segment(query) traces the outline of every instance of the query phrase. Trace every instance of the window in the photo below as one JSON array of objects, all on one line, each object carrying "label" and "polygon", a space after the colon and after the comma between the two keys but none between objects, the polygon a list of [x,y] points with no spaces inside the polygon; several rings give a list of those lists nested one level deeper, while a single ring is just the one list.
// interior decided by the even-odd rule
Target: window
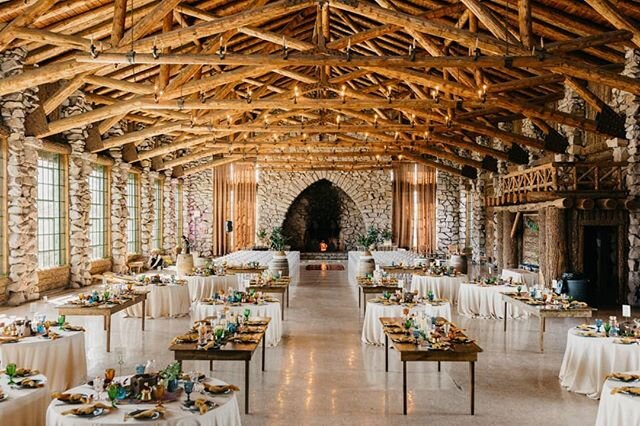
[{"label": "window", "polygon": [[176,243],[179,248],[182,244],[182,235],[184,234],[183,223],[183,190],[182,183],[178,182],[176,190],[175,208],[176,224]]},{"label": "window", "polygon": [[127,192],[127,206],[129,215],[128,220],[127,232],[128,248],[128,253],[140,253],[140,237],[139,194],[139,181],[138,176],[134,173],[128,173]]},{"label": "window", "polygon": [[38,262],[40,268],[49,268],[66,264],[66,218],[64,174],[64,162],[61,155],[47,152],[40,152],[38,163],[38,192],[37,199],[38,221],[38,232],[37,236],[38,246]]},{"label": "window", "polygon": [[162,182],[160,179],[156,179],[154,183],[155,201],[154,209],[155,213],[155,220],[153,224],[152,233],[152,249],[162,249],[162,229],[163,215]]},{"label": "window", "polygon": [[105,166],[95,165],[89,177],[89,184],[91,195],[91,203],[89,215],[90,228],[89,231],[91,254],[91,259],[101,259],[108,256],[108,222],[109,218],[108,209],[108,182],[107,169]]}]

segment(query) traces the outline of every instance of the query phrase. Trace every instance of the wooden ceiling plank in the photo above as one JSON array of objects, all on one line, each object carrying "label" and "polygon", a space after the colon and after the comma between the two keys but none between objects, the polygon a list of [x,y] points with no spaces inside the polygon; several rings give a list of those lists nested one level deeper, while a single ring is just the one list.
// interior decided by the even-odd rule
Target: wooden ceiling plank
[{"label": "wooden ceiling plank", "polygon": [[52,7],[58,0],[39,0],[30,6],[23,12],[17,16],[9,23],[0,30],[0,51],[6,49],[16,36],[14,29],[20,27],[26,27],[33,23],[36,19]]},{"label": "wooden ceiling plank", "polygon": [[632,40],[636,46],[640,47],[640,29],[632,21],[628,19],[608,0],[585,0],[587,4],[588,4],[617,29],[623,29],[629,31],[633,34]]}]

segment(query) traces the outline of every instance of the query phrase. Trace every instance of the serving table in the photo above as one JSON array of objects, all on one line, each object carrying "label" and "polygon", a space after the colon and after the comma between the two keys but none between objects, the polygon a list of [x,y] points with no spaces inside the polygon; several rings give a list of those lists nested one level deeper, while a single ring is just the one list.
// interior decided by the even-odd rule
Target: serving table
[{"label": "serving table", "polygon": [[[505,311],[507,311],[509,303],[520,310],[521,310],[539,318],[539,338],[540,352],[544,352],[544,334],[546,327],[546,318],[583,318],[587,319],[592,317],[593,312],[597,310],[588,306],[565,309],[560,305],[538,304],[532,304],[526,294],[521,295],[509,293],[502,293],[502,297],[504,302]],[[507,317],[505,314],[504,319],[504,331],[506,334],[507,328]]]},{"label": "serving table", "polygon": [[267,346],[272,347],[277,346],[282,337],[282,321],[280,315],[281,310],[279,301],[268,302],[258,305],[251,303],[230,304],[220,303],[210,303],[202,301],[194,303],[192,307],[192,319],[196,321],[211,317],[220,317],[226,308],[236,315],[243,315],[245,309],[249,309],[251,317],[266,317],[271,318],[266,334],[265,338]]},{"label": "serving table", "polygon": [[398,317],[402,316],[403,310],[407,308],[410,309],[410,315],[414,314],[418,315],[423,311],[427,317],[441,317],[451,321],[451,306],[448,301],[429,303],[387,303],[371,300],[367,302],[368,308],[365,315],[361,339],[363,343],[379,345],[384,345],[384,330],[378,319],[382,317]]},{"label": "serving table", "polygon": [[[151,284],[135,286],[136,291],[141,291],[148,292],[148,299],[146,303],[146,308],[145,315],[150,318],[157,318],[166,317],[170,318],[184,316],[189,314],[191,304],[189,292],[187,285],[175,284]],[[134,305],[126,309],[126,315],[133,317],[141,317],[143,310],[142,305]]]},{"label": "serving table", "polygon": [[5,425],[32,425],[37,426],[45,424],[45,413],[50,400],[50,389],[48,385],[46,376],[42,375],[31,376],[32,379],[43,380],[45,383],[44,387],[28,389],[12,387],[8,384],[9,379],[7,375],[3,374],[0,377],[0,386],[7,397],[8,398],[0,403],[0,424]]},{"label": "serving table", "polygon": [[[212,395],[206,392],[193,392],[190,396],[192,401],[199,399],[204,399],[215,402],[216,406],[202,415],[182,408],[186,397],[184,391],[176,401],[163,401],[165,412],[162,418],[154,421],[134,420],[124,420],[124,415],[135,410],[153,408],[157,405],[153,403],[127,404],[119,404],[116,409],[92,419],[83,418],[72,415],[62,415],[63,412],[79,406],[61,403],[57,400],[53,400],[46,409],[46,426],[84,426],[96,424],[104,425],[143,424],[152,424],[156,426],[181,426],[186,425],[217,426],[221,425],[240,426],[241,422],[238,404],[235,392],[219,395]],[[95,401],[96,394],[91,386],[86,384],[66,391],[70,393],[79,393],[94,396],[94,403],[100,402],[106,405],[110,404],[109,400]],[[225,385],[225,382],[211,378],[204,378],[204,382],[214,385]],[[117,377],[116,381],[120,382],[127,377]]]},{"label": "serving table", "polygon": [[[462,283],[459,288],[457,306],[458,314],[472,318],[503,319],[505,314],[505,306],[502,297],[502,293],[517,293],[517,286],[501,285],[491,285],[472,283]],[[520,309],[514,305],[507,306],[506,314],[511,318],[525,318],[529,316],[529,313]]]},{"label": "serving table", "polygon": [[255,280],[251,280],[249,286],[245,288],[245,291],[253,290],[257,292],[276,294],[280,294],[281,315],[281,319],[284,320],[285,302],[285,294],[286,296],[286,307],[289,308],[289,288],[291,281],[291,277],[283,277],[270,282],[262,282]]},{"label": "serving table", "polygon": [[384,329],[385,335],[385,372],[388,372],[388,362],[389,340],[392,340],[394,348],[400,353],[400,357],[403,367],[403,414],[407,415],[407,362],[428,361],[437,362],[439,372],[441,362],[468,362],[470,369],[470,407],[471,415],[475,415],[475,363],[478,358],[478,353],[484,351],[474,342],[459,344],[452,344],[451,350],[429,350],[413,343],[397,343],[394,340],[405,335],[386,328],[390,326],[395,327],[401,326],[403,319],[400,317],[382,317],[379,320]]},{"label": "serving table", "polygon": [[[559,374],[560,382],[563,387],[570,391],[587,395],[591,398],[599,398],[605,377],[614,372],[640,370],[640,348],[639,343],[625,344],[619,343],[619,337],[601,337],[604,333],[595,333],[595,327],[591,332],[574,327],[568,331],[567,343]],[[594,333],[598,337],[591,337]]]},{"label": "serving table", "polygon": [[[0,344],[0,362],[4,368],[8,363],[15,363],[18,367],[36,369],[47,377],[48,386],[51,391],[60,391],[79,384],[86,380],[87,372],[87,364],[85,346],[85,336],[83,331],[63,331],[56,327],[50,329],[60,336],[54,340],[45,338],[40,335],[22,338],[19,342]],[[4,406],[0,404],[0,409]]]},{"label": "serving table", "polygon": [[372,294],[382,294],[385,292],[393,293],[400,289],[398,286],[398,279],[386,279],[378,283],[368,278],[361,277],[357,277],[358,291],[358,307],[361,308],[362,304],[362,299],[364,299],[364,311],[366,315],[367,303],[367,295]]},{"label": "serving table", "polygon": [[181,276],[180,278],[187,281],[188,289],[190,296],[191,302],[200,301],[213,297],[214,293],[227,292],[229,288],[236,289],[239,287],[238,278],[236,275],[221,275],[199,276]]},{"label": "serving table", "polygon": [[458,299],[459,288],[461,284],[468,281],[467,275],[445,276],[447,275],[420,275],[414,274],[412,280],[411,287],[411,291],[415,292],[417,291],[419,296],[425,297],[429,291],[433,292],[436,298],[445,298],[452,301],[452,303],[456,303]]},{"label": "serving table", "polygon": [[514,283],[520,283],[525,284],[528,286],[535,286],[538,282],[538,273],[532,272],[524,269],[514,268],[504,268],[501,273],[501,278],[506,281],[510,280]]},{"label": "serving table", "polygon": [[[634,381],[627,383],[609,378],[604,382],[600,399],[596,421],[596,426],[615,426],[636,425],[640,425],[640,402],[637,396],[632,396],[621,393],[612,394],[611,391],[616,388],[625,386],[640,387],[640,381]],[[640,370],[633,372],[629,372],[629,374],[640,375]]]},{"label": "serving table", "polygon": [[265,371],[265,367],[266,343],[265,334],[270,325],[271,318],[258,318],[252,317],[252,320],[264,321],[268,324],[261,327],[261,331],[255,334],[257,343],[252,342],[240,343],[231,341],[227,343],[219,349],[204,350],[199,348],[196,343],[175,343],[170,346],[169,350],[174,352],[175,361],[179,361],[182,367],[183,361],[209,361],[211,369],[213,361],[244,361],[245,365],[245,385],[244,389],[245,397],[245,414],[249,414],[250,374],[250,362],[258,346],[262,343],[262,371]]},{"label": "serving table", "polygon": [[[120,303],[114,304],[111,303],[94,306],[88,306],[69,304],[57,307],[58,315],[73,316],[103,316],[104,328],[106,332],[106,351],[110,353],[111,327],[111,318],[114,314],[140,303],[142,304],[142,312],[146,311],[147,292],[135,293],[131,298]],[[144,332],[145,326],[145,316],[141,315],[141,327]]]}]

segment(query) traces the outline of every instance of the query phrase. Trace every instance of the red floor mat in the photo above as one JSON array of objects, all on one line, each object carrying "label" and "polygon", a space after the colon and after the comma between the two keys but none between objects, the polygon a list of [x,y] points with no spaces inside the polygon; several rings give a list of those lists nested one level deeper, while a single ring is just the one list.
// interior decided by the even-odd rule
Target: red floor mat
[{"label": "red floor mat", "polygon": [[344,266],[339,264],[312,264],[306,266],[306,270],[325,270],[342,271],[344,270]]}]

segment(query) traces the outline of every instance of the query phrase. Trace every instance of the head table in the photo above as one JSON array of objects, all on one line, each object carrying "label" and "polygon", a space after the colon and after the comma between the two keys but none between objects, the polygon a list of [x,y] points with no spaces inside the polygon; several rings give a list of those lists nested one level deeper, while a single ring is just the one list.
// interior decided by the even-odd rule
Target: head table
[{"label": "head table", "polygon": [[61,336],[54,340],[48,339],[38,335],[23,338],[17,343],[8,343],[0,344],[0,360],[3,368],[10,363],[14,363],[20,368],[37,369],[48,378],[49,387],[51,391],[63,390],[81,383],[86,379],[87,367],[84,331],[62,331],[53,325],[50,329]]},{"label": "head table", "polygon": [[434,317],[440,317],[451,320],[451,306],[448,301],[444,301],[436,303],[386,304],[377,302],[373,299],[367,303],[367,308],[363,325],[362,335],[361,339],[363,343],[380,345],[384,345],[384,338],[385,334],[382,325],[378,319],[382,317],[401,317],[405,308],[410,308],[410,314],[419,315],[423,313],[427,316]]},{"label": "head table", "polygon": [[425,297],[429,291],[432,291],[436,297],[449,299],[454,303],[457,302],[459,290],[461,284],[468,281],[468,277],[465,275],[449,276],[444,275],[440,276],[426,275],[420,275],[414,274],[412,280],[411,287],[411,291],[417,291],[419,296]]},{"label": "head table", "polygon": [[640,348],[638,343],[626,344],[621,344],[618,337],[587,337],[583,334],[589,333],[589,330],[581,330],[577,328],[573,328],[568,331],[567,343],[559,375],[561,385],[570,391],[587,395],[592,398],[599,398],[606,376],[614,372],[628,371],[640,369]]},{"label": "head table", "polygon": [[[502,298],[502,293],[517,293],[517,286],[501,285],[488,285],[473,283],[462,283],[459,288],[457,304],[458,314],[473,318],[500,319],[504,318],[505,312],[505,305]],[[525,318],[529,316],[529,313],[513,305],[507,305],[506,311],[509,318]]]},{"label": "head table", "polygon": [[[140,421],[132,419],[124,420],[124,415],[138,409],[149,409],[155,407],[155,404],[118,404],[117,409],[94,418],[88,419],[71,415],[62,415],[63,412],[80,406],[66,404],[54,399],[46,410],[46,426],[70,426],[75,425],[79,426],[96,425],[126,425],[139,424],[159,426],[218,426],[222,425],[239,426],[241,422],[237,400],[235,392],[221,395],[211,395],[205,392],[193,392],[190,396],[191,400],[206,399],[214,402],[218,405],[202,415],[183,409],[183,402],[187,399],[183,391],[177,401],[165,402],[163,405],[166,410],[162,418],[154,421]],[[66,391],[70,393],[79,393],[95,396],[96,393],[90,385],[83,385]],[[216,385],[224,385],[225,383],[219,380],[208,378],[204,382]],[[106,400],[106,392],[102,392],[103,402],[106,406],[111,404]],[[119,381],[125,377],[115,378]]]},{"label": "head table", "polygon": [[[42,375],[33,376],[30,378],[44,381],[44,386],[39,388],[25,389],[12,387],[8,384],[9,378],[5,373],[0,376],[0,386],[7,397],[8,398],[0,403],[0,425],[43,425],[45,421],[45,413],[50,400],[50,389],[46,381],[46,377]],[[19,381],[16,377],[13,381]]]},{"label": "head table", "polygon": [[266,317],[271,318],[265,337],[267,346],[273,347],[278,345],[282,337],[282,322],[280,312],[281,310],[279,301],[269,302],[259,305],[248,303],[243,303],[235,305],[227,304],[211,304],[204,302],[197,302],[193,304],[192,315],[192,319],[196,321],[204,319],[208,317],[215,316],[220,317],[226,307],[236,315],[242,315],[245,309],[250,309],[250,317]]},{"label": "head table", "polygon": [[[616,388],[623,387],[635,387],[640,389],[640,380],[636,380],[629,382],[624,382],[610,378],[604,382],[599,404],[596,422],[596,426],[613,426],[640,425],[640,403],[639,396],[633,396],[620,393],[612,394],[611,391]],[[640,377],[640,370],[626,373]]]}]

